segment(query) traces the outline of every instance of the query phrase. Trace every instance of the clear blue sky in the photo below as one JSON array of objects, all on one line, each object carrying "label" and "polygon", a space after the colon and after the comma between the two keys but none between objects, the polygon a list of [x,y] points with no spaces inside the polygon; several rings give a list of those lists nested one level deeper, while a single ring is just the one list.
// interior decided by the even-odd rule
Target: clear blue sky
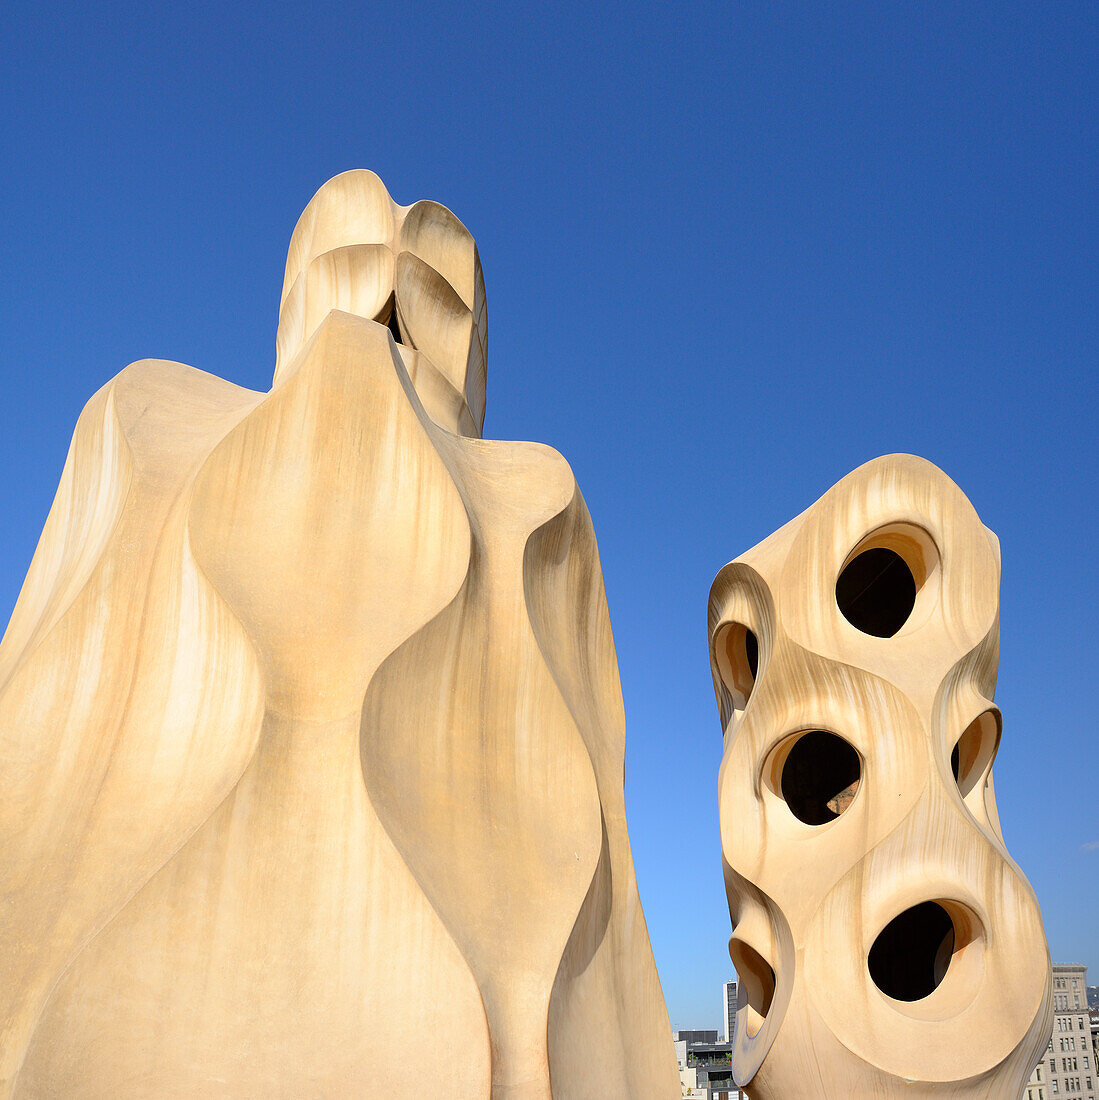
[{"label": "clear blue sky", "polygon": [[488,436],[549,441],[572,462],[598,531],[628,715],[627,798],[640,889],[673,1024],[719,1026],[720,983],[731,975],[717,827],[716,774],[722,744],[706,653],[706,591],[720,566],[799,512],[849,470],[877,454],[911,450],[937,463],[964,488],[1003,546],[1001,690],[1006,728],[995,772],[1006,841],[1038,891],[1054,959],[1088,962],[1099,981],[1099,754],[1096,717],[1096,475],[1099,9],[1095,3],[902,3],[661,5],[57,4],[8,1],[2,13],[0,255],[6,275],[0,302],[0,622],[6,622],[51,500],[75,418],[87,397],[131,360],[174,358],[254,388],[268,388],[285,248],[297,215],[322,181],[352,166],[377,170],[399,203],[434,197],[455,211],[479,241],[490,316]]}]

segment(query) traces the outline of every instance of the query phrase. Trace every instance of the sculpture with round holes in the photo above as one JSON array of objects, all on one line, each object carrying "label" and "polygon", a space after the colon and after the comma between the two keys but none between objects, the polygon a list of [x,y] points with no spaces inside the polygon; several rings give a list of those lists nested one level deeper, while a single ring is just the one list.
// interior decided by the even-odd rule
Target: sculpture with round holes
[{"label": "sculpture with round holes", "polygon": [[928,461],[896,454],[872,461],[842,480],[811,508],[718,573],[709,598],[710,657],[725,741],[719,780],[722,850],[733,931],[729,950],[740,980],[733,1055],[733,1075],[754,1100],[774,1098],[1016,1097],[1045,1046],[1051,1024],[1050,965],[1040,913],[1031,887],[1007,852],[1000,832],[991,774],[1002,722],[993,701],[998,659],[999,544],[954,483]]}]

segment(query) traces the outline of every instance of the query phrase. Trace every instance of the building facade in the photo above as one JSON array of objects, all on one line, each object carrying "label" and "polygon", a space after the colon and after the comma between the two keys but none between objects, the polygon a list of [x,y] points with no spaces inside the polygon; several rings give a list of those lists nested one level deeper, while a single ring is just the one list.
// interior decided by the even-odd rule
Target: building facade
[{"label": "building facade", "polygon": [[734,979],[723,984],[723,1042],[732,1043],[735,1022],[737,1001],[737,983]]},{"label": "building facade", "polygon": [[1099,1100],[1099,1080],[1086,992],[1086,966],[1074,964],[1053,964],[1053,994],[1054,1016],[1053,1028],[1047,1052],[1035,1067],[1025,1089],[1025,1100]]},{"label": "building facade", "polygon": [[682,1096],[688,1100],[747,1100],[747,1096],[733,1082],[731,1074],[731,1043],[719,1042],[717,1030],[680,1030],[673,1034],[682,1088]]}]

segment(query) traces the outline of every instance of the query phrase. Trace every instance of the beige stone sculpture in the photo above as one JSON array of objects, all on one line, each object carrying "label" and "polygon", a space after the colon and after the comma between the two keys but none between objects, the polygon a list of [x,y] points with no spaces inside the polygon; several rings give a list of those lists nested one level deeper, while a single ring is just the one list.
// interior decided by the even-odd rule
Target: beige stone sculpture
[{"label": "beige stone sculpture", "polygon": [[841,481],[812,507],[720,572],[711,591],[709,614],[712,669],[726,741],[719,779],[722,849],[733,930],[730,951],[740,979],[732,1071],[754,1100],[920,1097],[1017,1098],[1051,1031],[1050,963],[1036,898],[1003,844],[990,774],[1002,723],[993,699],[998,659],[999,544],[958,488],[937,467],[902,454],[869,462]]},{"label": "beige stone sculpture", "polygon": [[0,1095],[22,1097],[581,1097],[666,1097],[679,1093],[668,1024],[637,893],[623,814],[623,710],[593,526],[566,461],[545,445],[482,440],[487,334],[483,281],[474,240],[450,211],[430,201],[399,208],[373,173],[352,171],[327,183],[302,214],[288,253],[273,391],[257,394],[180,364],[148,360],[132,364],[91,399],[79,420],[59,489],[0,651],[0,1025]]}]

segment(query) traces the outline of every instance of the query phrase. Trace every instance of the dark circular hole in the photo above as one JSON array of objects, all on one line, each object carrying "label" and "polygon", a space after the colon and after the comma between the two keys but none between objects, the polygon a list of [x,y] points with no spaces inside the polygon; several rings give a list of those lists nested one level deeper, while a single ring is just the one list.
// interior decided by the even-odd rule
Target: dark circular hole
[{"label": "dark circular hole", "polygon": [[889,922],[876,939],[869,953],[868,966],[872,978],[880,990],[892,999],[910,1002],[924,999],[937,988],[945,976],[954,950],[955,930],[951,917],[940,904],[928,901],[907,909]]},{"label": "dark circular hole", "polygon": [[909,618],[915,602],[916,586],[912,572],[901,556],[894,551],[883,547],[873,547],[858,555],[842,571],[836,583],[836,601],[844,617],[861,632],[874,636],[885,638],[894,636]]},{"label": "dark circular hole", "polygon": [[837,735],[816,729],[800,736],[789,752],[782,768],[780,787],[782,796],[796,817],[807,824],[820,825],[835,819],[847,808],[856,793],[860,779],[861,767],[858,754],[852,746]]}]

